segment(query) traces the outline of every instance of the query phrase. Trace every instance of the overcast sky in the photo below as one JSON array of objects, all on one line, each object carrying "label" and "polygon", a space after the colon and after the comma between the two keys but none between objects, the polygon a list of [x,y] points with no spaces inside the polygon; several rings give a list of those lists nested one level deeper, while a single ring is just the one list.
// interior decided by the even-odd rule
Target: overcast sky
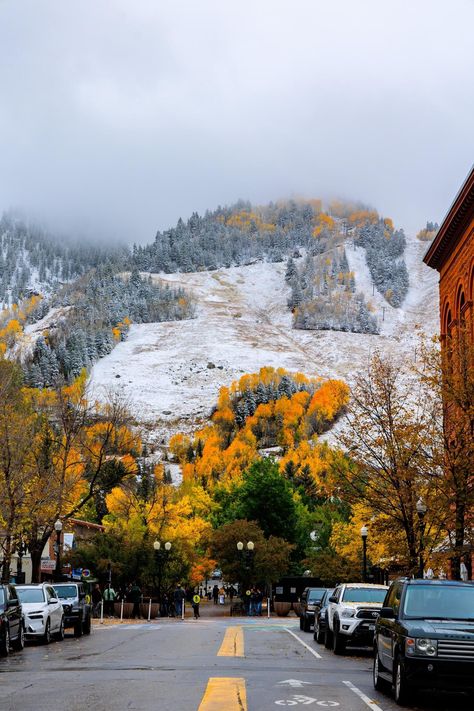
[{"label": "overcast sky", "polygon": [[0,210],[18,206],[63,230],[77,230],[132,241],[151,241],[157,228],[169,227],[178,217],[245,198],[258,203],[287,196],[338,196],[365,200],[409,230],[416,230],[428,219],[441,220],[474,159],[474,0],[115,0],[0,0]]}]

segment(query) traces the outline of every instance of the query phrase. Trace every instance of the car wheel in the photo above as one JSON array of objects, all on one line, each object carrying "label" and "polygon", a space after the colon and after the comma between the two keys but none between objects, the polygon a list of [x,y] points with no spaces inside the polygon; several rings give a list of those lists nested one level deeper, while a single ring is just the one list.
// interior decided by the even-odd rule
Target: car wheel
[{"label": "car wheel", "polygon": [[91,632],[91,617],[92,616],[88,615],[85,620],[83,626],[83,632],[85,635],[89,635]]},{"label": "car wheel", "polygon": [[50,643],[51,639],[51,630],[50,619],[48,618],[46,622],[45,629],[45,631],[42,637],[42,640],[43,644],[47,645]]},{"label": "car wheel", "polygon": [[303,630],[303,616],[301,615],[300,614],[299,623],[300,630]]},{"label": "car wheel", "polygon": [[388,683],[380,677],[379,670],[379,659],[378,650],[375,646],[374,652],[373,675],[373,682],[374,688],[378,691],[386,691],[388,687]]},{"label": "car wheel", "polygon": [[4,657],[9,655],[10,651],[10,640],[9,629],[7,625],[5,625],[4,632],[3,636],[0,639],[0,656]]},{"label": "car wheel", "polygon": [[346,647],[346,641],[344,637],[338,632],[338,628],[335,624],[334,628],[333,639],[333,650],[334,654],[339,655],[344,654]]},{"label": "car wheel", "polygon": [[25,643],[25,634],[24,630],[23,621],[21,621],[20,626],[19,633],[17,638],[14,643],[14,649],[18,651],[22,651],[24,649]]},{"label": "car wheel", "polygon": [[75,623],[74,628],[74,636],[77,637],[81,637],[83,633],[83,627],[82,620],[79,620]]},{"label": "car wheel", "polygon": [[397,657],[395,664],[393,679],[394,693],[395,700],[397,704],[403,706],[408,702],[408,698],[410,694],[410,687],[407,681],[405,669],[403,662],[404,661]]},{"label": "car wheel", "polygon": [[331,649],[332,647],[332,633],[328,626],[325,631],[324,644],[325,648],[327,649]]},{"label": "car wheel", "polygon": [[310,631],[311,624],[309,619],[308,619],[306,615],[305,615],[303,619],[303,631],[308,632]]},{"label": "car wheel", "polygon": [[64,618],[61,618],[60,626],[58,631],[56,635],[56,638],[60,641],[62,641],[63,640],[65,636],[64,625]]},{"label": "car wheel", "polygon": [[315,622],[314,635],[314,640],[319,644],[321,644],[324,640],[324,634],[321,630],[318,621],[316,624]]}]

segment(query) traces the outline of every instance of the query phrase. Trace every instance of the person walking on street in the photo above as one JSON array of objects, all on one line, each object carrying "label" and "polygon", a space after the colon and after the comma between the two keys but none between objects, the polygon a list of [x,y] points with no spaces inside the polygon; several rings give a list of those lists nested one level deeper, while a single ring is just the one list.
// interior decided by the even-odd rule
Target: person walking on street
[{"label": "person walking on street", "polygon": [[192,599],[192,604],[194,615],[194,619],[196,619],[200,618],[199,606],[200,604],[200,598],[199,594],[195,594]]},{"label": "person walking on street", "polygon": [[98,618],[100,610],[100,605],[102,601],[102,594],[100,590],[99,584],[95,584],[91,594],[92,607],[92,611],[93,617]]},{"label": "person walking on street", "polygon": [[113,617],[114,611],[114,604],[116,597],[116,593],[110,583],[105,590],[103,594],[104,603],[105,610],[105,614],[109,616],[109,617]]},{"label": "person walking on street", "polygon": [[212,591],[212,595],[215,606],[216,605],[218,604],[219,590],[218,586],[216,585],[215,584]]},{"label": "person walking on street", "polygon": [[140,619],[140,608],[141,594],[142,596],[141,590],[137,583],[135,580],[128,594],[128,600],[133,603],[132,617]]},{"label": "person walking on street", "polygon": [[175,613],[177,617],[181,617],[182,615],[185,596],[185,592],[181,585],[177,584],[176,588],[173,595],[175,608]]},{"label": "person walking on street", "polygon": [[262,591],[258,588],[256,590],[255,604],[256,602],[256,614],[259,616],[263,615],[262,614],[262,609],[263,595]]}]

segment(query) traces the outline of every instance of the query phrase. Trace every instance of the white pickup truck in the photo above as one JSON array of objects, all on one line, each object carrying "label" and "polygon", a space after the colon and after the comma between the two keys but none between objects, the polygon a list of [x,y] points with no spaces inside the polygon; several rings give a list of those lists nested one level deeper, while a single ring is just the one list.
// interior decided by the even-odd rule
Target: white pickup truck
[{"label": "white pickup truck", "polygon": [[343,654],[348,643],[352,643],[359,646],[368,645],[372,646],[375,628],[375,623],[384,600],[388,587],[383,585],[376,585],[364,583],[355,583],[353,584],[341,584],[337,586],[329,600],[327,612],[327,624],[325,636],[325,646],[333,649],[335,654]]}]

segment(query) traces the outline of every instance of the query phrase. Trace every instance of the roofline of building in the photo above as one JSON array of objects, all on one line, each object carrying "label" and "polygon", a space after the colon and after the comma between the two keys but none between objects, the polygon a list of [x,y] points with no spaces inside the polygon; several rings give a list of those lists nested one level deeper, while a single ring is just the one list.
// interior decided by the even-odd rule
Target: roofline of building
[{"label": "roofline of building", "polygon": [[423,259],[426,264],[432,268],[439,270],[445,259],[451,251],[457,239],[461,234],[474,208],[474,165],[470,171],[458,192],[453,202],[444,218],[436,236],[427,251]]}]

